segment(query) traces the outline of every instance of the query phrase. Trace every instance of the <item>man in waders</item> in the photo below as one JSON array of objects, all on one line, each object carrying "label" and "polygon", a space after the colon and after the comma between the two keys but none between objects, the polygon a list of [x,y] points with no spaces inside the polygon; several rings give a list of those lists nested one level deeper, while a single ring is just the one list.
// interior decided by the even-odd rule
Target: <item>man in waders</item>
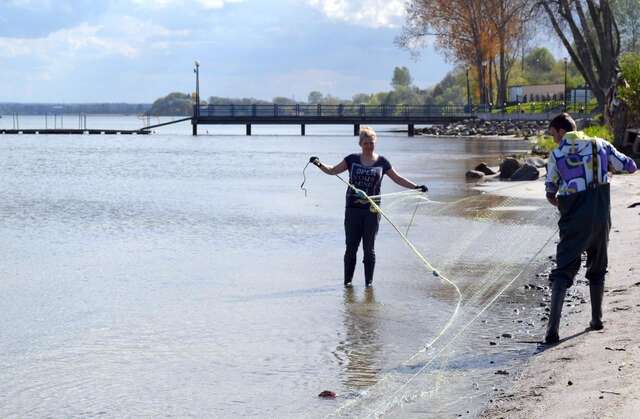
[{"label": "man in waders", "polygon": [[581,256],[586,250],[587,256],[587,271],[585,275],[589,282],[592,317],[590,324],[591,329],[600,331],[603,327],[602,318],[602,305],[605,276],[608,262],[607,253],[610,225],[610,202],[609,171],[632,173],[637,170],[635,162],[620,152],[610,143],[600,138],[591,138],[576,129],[576,124],[569,114],[563,113],[552,120],[549,126],[549,132],[559,146],[549,154],[546,183],[546,197],[551,204],[558,207],[560,212],[559,231],[560,239],[557,249],[557,266],[552,271],[549,278],[552,283],[551,312],[545,338],[545,343],[557,343],[559,339],[559,326],[563,303],[567,289],[573,285],[573,281],[581,265]]}]

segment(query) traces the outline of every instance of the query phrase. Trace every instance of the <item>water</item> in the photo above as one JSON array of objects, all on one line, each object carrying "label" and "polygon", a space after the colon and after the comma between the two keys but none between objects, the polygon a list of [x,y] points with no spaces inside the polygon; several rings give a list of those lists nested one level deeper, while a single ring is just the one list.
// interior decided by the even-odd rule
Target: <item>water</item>
[{"label": "water", "polygon": [[[189,124],[169,127],[152,136],[0,136],[0,395],[0,417],[303,417],[387,415],[394,417],[439,417],[480,409],[501,379],[494,375],[495,365],[514,365],[534,351],[530,346],[506,342],[491,348],[486,341],[499,331],[516,330],[521,336],[536,332],[517,325],[513,307],[534,313],[536,302],[514,285],[483,317],[464,330],[476,313],[520,270],[552,231],[553,217],[541,209],[541,201],[480,195],[464,182],[464,173],[481,161],[496,163],[500,155],[526,150],[525,142],[423,138],[381,133],[378,148],[402,175],[430,186],[430,199],[448,201],[474,196],[453,207],[433,204],[420,206],[409,236],[424,254],[463,289],[463,308],[449,332],[429,351],[419,352],[443,327],[455,308],[456,294],[425,270],[387,223],[382,224],[377,244],[379,257],[374,289],[364,291],[361,265],[357,268],[353,291],[342,289],[344,184],[312,167],[307,170],[308,198],[300,189],[302,169],[312,154],[333,165],[358,148],[350,127],[307,127],[308,137],[296,137],[298,127],[254,127],[254,137],[241,136],[244,127],[206,127],[222,135],[191,137]],[[382,206],[405,228],[416,205],[388,199]],[[103,118],[101,127],[137,128],[142,124],[135,118]],[[317,399],[322,389],[338,392],[338,400]],[[386,178],[383,193],[401,190]],[[440,356],[432,355],[449,343]]]}]

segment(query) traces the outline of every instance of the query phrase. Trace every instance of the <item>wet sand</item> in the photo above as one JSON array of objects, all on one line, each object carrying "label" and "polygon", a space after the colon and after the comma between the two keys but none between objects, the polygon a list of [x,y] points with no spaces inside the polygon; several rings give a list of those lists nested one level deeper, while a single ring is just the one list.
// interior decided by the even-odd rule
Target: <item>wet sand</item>
[{"label": "wet sand", "polygon": [[[640,226],[640,206],[628,208],[632,203],[640,202],[640,175],[614,176],[612,184],[612,226],[609,249],[609,273],[606,284],[603,310],[604,330],[596,332],[587,330],[590,319],[590,306],[588,302],[588,286],[581,285],[587,304],[569,307],[565,302],[560,332],[561,342],[553,346],[540,346],[540,352],[531,358],[523,372],[516,378],[512,390],[494,400],[480,417],[487,418],[636,418],[640,409],[640,319]],[[576,277],[577,282],[584,279],[584,269]]]}]

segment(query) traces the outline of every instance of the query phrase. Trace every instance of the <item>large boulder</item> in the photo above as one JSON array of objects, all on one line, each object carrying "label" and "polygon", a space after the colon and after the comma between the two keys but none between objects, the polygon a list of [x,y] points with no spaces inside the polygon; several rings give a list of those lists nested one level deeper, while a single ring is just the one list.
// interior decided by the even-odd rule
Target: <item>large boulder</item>
[{"label": "large boulder", "polygon": [[539,170],[535,167],[527,163],[525,163],[522,167],[515,172],[510,178],[510,180],[515,181],[520,181],[537,180],[539,177]]},{"label": "large boulder", "polygon": [[481,172],[486,175],[494,175],[497,173],[491,169],[484,161],[477,166],[475,167],[474,171],[478,171]]},{"label": "large boulder", "polygon": [[469,170],[471,171],[467,171],[465,175],[466,179],[471,180],[480,180],[484,179],[484,173],[474,170]]},{"label": "large boulder", "polygon": [[517,159],[513,158],[506,158],[500,165],[500,179],[509,179],[517,170],[521,168],[521,163]]}]

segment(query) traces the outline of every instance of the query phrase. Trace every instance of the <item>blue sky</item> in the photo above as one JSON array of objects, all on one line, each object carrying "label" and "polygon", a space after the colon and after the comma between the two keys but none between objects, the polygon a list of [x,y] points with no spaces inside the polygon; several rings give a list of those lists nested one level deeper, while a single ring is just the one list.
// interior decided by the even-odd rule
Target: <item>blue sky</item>
[{"label": "blue sky", "polygon": [[172,91],[190,92],[194,89],[193,60],[198,59],[201,64],[201,96],[254,97],[268,100],[277,95],[305,99],[310,91],[315,90],[349,99],[355,93],[388,90],[394,65],[409,66],[417,86],[426,87],[436,83],[453,67],[429,46],[423,49],[418,61],[394,45],[394,39],[400,32],[404,18],[404,0],[0,0],[0,102],[149,102]]}]

